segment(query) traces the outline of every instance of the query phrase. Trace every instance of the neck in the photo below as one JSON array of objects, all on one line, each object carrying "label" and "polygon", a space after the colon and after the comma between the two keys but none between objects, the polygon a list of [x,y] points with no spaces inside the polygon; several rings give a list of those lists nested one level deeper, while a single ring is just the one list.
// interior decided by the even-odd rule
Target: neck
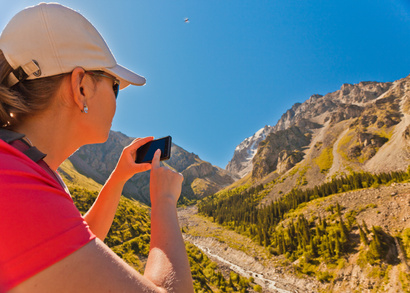
[{"label": "neck", "polygon": [[15,131],[26,135],[26,137],[31,143],[34,146],[39,150],[47,155],[44,160],[52,170],[56,171],[60,164],[65,160],[82,145],[81,141],[75,138],[79,137],[75,132],[72,126],[64,122],[66,120],[60,115],[45,115],[41,117],[32,117],[14,129]]}]

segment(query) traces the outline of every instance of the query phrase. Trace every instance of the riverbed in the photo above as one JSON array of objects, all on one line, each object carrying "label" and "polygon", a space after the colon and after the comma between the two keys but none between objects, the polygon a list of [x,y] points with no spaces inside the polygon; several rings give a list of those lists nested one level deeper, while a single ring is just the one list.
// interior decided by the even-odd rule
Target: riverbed
[{"label": "riverbed", "polygon": [[266,278],[264,276],[262,273],[256,272],[249,270],[247,270],[239,266],[234,264],[220,256],[216,254],[212,253],[210,248],[203,246],[196,241],[192,241],[192,237],[190,242],[203,251],[207,256],[220,262],[228,266],[232,270],[240,275],[248,278],[253,276],[255,283],[260,285],[265,291],[276,293],[292,293],[298,291],[290,291],[279,288],[276,286],[277,282]]}]

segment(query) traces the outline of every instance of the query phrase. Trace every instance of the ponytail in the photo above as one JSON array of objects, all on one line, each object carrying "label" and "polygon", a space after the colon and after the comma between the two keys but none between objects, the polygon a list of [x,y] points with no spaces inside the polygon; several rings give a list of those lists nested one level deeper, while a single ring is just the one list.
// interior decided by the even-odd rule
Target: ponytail
[{"label": "ponytail", "polygon": [[3,83],[12,70],[12,67],[8,63],[3,54],[0,50],[0,127],[4,127],[8,128],[14,123],[15,117],[21,113],[27,112],[28,110],[27,106],[22,102],[18,94],[6,87]]},{"label": "ponytail", "polygon": [[5,81],[13,69],[7,61],[2,51],[0,49],[0,128],[12,128],[23,121],[27,117],[38,113],[46,109],[51,104],[52,100],[61,84],[62,80],[68,74],[62,74],[49,77],[23,81],[16,84],[10,88],[5,85]]}]

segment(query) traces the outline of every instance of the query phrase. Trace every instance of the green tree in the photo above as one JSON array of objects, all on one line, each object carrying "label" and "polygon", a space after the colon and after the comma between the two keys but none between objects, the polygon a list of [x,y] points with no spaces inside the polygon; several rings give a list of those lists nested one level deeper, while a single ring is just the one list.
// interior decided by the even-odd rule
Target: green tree
[{"label": "green tree", "polygon": [[373,225],[372,230],[373,234],[373,238],[369,245],[369,248],[366,254],[366,258],[369,263],[371,264],[375,264],[375,263],[380,261],[381,260],[383,251],[381,242],[379,234],[376,228]]},{"label": "green tree", "polygon": [[360,225],[358,225],[359,229],[361,243],[362,243],[366,246],[368,246],[369,242],[368,244],[368,240],[366,234],[363,229],[362,229]]},{"label": "green tree", "polygon": [[253,290],[259,293],[262,292],[262,287],[259,285],[255,285],[253,288]]}]

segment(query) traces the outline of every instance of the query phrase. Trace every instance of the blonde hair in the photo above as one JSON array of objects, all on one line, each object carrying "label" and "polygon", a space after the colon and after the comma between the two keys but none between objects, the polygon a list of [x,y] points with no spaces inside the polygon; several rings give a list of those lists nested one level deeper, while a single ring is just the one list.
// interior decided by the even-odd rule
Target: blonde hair
[{"label": "blonde hair", "polygon": [[5,128],[12,128],[23,121],[28,116],[36,114],[46,109],[51,103],[52,99],[59,88],[63,79],[67,74],[67,73],[49,77],[23,81],[18,83],[10,88],[5,85],[5,80],[13,69],[7,61],[2,51],[0,49],[0,127]]}]

